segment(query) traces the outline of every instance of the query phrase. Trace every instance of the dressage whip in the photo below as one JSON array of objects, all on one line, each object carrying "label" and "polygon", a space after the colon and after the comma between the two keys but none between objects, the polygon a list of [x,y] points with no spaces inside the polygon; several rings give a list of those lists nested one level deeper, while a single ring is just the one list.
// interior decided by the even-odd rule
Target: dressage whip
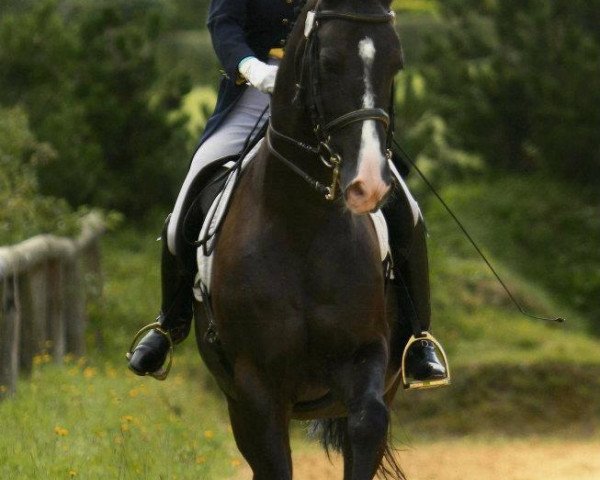
[{"label": "dressage whip", "polygon": [[564,323],[565,319],[561,317],[554,318],[550,318],[532,314],[527,312],[517,300],[480,248],[466,229],[463,224],[437,191],[421,170],[417,167],[416,163],[394,138],[393,142],[404,161],[408,163],[417,173],[443,206],[444,208],[467,238],[478,254],[483,260],[489,269],[505,291],[512,302],[520,312],[525,316],[537,320],[548,322]]}]

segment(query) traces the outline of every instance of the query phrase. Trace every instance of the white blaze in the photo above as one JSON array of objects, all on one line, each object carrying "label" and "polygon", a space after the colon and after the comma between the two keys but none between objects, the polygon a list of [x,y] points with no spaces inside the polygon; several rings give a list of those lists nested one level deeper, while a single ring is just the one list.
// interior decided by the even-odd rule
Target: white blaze
[{"label": "white blaze", "polygon": [[[381,148],[379,138],[377,134],[375,120],[368,120],[363,122],[361,140],[361,144],[358,157],[358,178],[368,182],[376,182],[381,181],[381,174],[384,158],[381,152]],[[364,77],[365,93],[363,96],[362,108],[374,108],[375,104],[375,100],[371,78],[372,68],[376,52],[372,38],[367,37],[359,42],[358,47],[359,55],[363,62],[364,68]]]}]

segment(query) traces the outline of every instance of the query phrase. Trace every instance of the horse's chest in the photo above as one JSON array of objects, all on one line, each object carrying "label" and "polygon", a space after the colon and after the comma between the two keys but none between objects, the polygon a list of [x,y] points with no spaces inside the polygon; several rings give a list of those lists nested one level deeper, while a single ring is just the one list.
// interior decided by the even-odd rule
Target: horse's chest
[{"label": "horse's chest", "polygon": [[216,293],[223,301],[258,316],[275,312],[296,318],[301,322],[332,324],[342,315],[348,322],[355,318],[368,319],[373,312],[379,312],[383,297],[383,276],[376,237],[369,223],[352,225],[352,229],[338,223],[326,223],[318,229],[299,229],[293,233],[277,224],[262,222],[254,228],[248,228],[218,245],[214,280]]},{"label": "horse's chest", "polygon": [[261,279],[271,279],[275,282],[278,293],[283,288],[299,288],[325,294],[339,290],[341,285],[353,290],[359,286],[363,288],[381,280],[381,264],[378,252],[378,244],[371,234],[339,235],[310,231],[293,234],[273,228],[267,225],[246,236],[242,247],[228,253],[228,264],[244,274],[240,277],[264,287],[271,287],[273,282],[262,282]]},{"label": "horse's chest", "polygon": [[334,223],[318,230],[299,229],[294,235],[280,225],[262,221],[255,227],[248,223],[240,230],[224,230],[227,235],[217,245],[213,284],[213,295],[215,312],[223,340],[234,351],[243,352],[267,365],[281,365],[288,358],[302,359],[304,371],[317,371],[328,359],[345,357],[361,345],[379,338],[386,329],[384,317],[384,283],[376,236],[366,227],[356,229],[349,233]]}]

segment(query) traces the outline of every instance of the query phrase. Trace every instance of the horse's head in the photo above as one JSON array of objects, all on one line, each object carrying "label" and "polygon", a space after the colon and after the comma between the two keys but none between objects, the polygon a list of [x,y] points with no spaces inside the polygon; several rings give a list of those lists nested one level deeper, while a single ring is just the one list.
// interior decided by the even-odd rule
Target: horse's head
[{"label": "horse's head", "polygon": [[385,198],[390,188],[391,175],[387,160],[389,155],[391,99],[393,78],[402,65],[401,46],[393,25],[393,15],[390,11],[390,0],[318,0],[309,2],[308,13],[301,16],[288,46],[287,55],[293,56],[293,64],[282,65],[282,77],[289,73],[295,77],[295,103],[302,106],[306,117],[315,131],[319,145],[321,159],[334,169],[339,161],[337,186],[351,212],[360,214],[374,210]]}]

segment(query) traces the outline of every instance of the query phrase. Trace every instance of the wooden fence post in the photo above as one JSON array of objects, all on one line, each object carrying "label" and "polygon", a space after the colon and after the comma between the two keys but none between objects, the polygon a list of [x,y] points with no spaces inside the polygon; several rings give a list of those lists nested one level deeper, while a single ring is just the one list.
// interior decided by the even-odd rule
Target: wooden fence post
[{"label": "wooden fence post", "polygon": [[98,300],[102,292],[102,277],[99,238],[105,229],[102,217],[92,212],[82,221],[82,233],[75,239],[60,238],[50,235],[40,235],[9,247],[0,247],[0,399],[15,391],[19,371],[31,372],[34,356],[43,353],[51,353],[55,362],[61,363],[66,352],[82,356],[85,352],[86,300],[91,299]]},{"label": "wooden fence post", "polygon": [[15,392],[19,369],[19,348],[20,318],[18,304],[18,283],[14,275],[9,275],[4,277],[4,281],[0,283],[1,294],[0,319],[0,399]]},{"label": "wooden fence post", "polygon": [[46,352],[47,347],[46,343],[50,338],[48,328],[48,291],[46,283],[47,279],[46,271],[47,267],[45,260],[21,276],[20,288],[21,304],[21,367],[25,373],[31,372],[33,357]]}]

